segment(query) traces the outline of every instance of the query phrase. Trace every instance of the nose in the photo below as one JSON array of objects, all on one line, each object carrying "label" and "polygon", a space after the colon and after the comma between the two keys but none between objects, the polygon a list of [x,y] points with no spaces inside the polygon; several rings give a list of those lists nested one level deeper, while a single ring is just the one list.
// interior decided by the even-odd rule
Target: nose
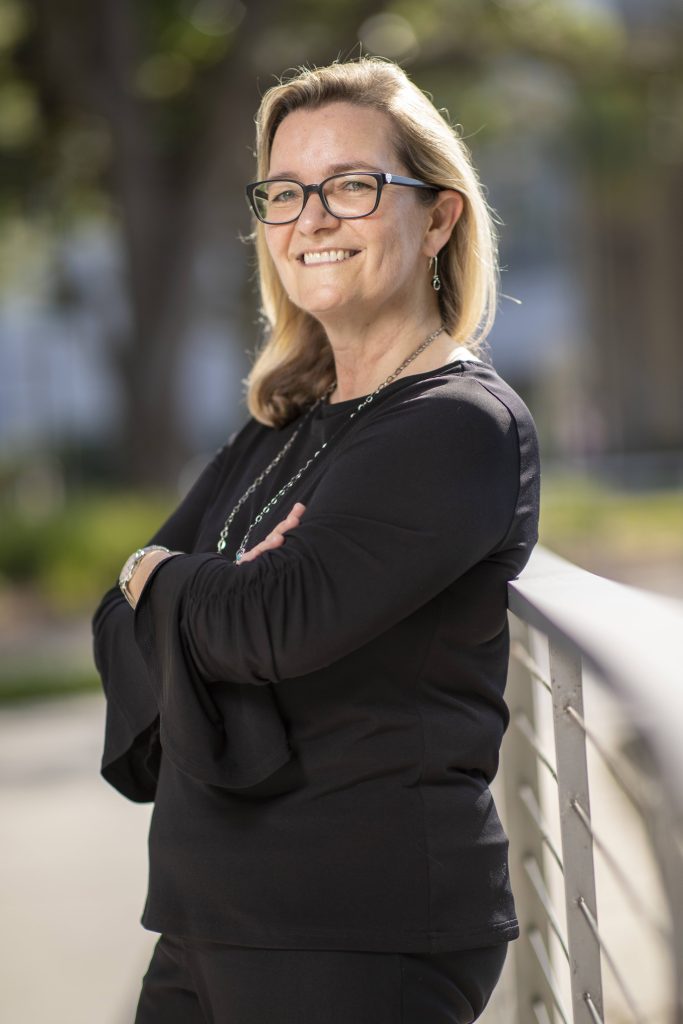
[{"label": "nose", "polygon": [[320,194],[311,192],[307,195],[305,205],[298,219],[297,224],[300,231],[304,234],[333,226],[338,223],[338,219],[328,212],[324,206]]}]

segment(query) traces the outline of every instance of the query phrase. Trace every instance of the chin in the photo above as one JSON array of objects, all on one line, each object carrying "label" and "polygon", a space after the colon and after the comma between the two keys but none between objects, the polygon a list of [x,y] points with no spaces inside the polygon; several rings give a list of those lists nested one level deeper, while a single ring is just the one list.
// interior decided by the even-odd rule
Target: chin
[{"label": "chin", "polygon": [[306,312],[315,317],[323,316],[327,313],[334,313],[343,310],[348,307],[350,300],[349,296],[340,293],[335,289],[322,288],[314,294],[309,293],[290,297],[294,303]]}]

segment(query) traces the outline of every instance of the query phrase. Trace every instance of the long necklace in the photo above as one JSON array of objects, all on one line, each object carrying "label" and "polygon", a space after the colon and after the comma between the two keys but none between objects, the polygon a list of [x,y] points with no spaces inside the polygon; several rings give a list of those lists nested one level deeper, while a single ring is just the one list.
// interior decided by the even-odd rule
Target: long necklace
[{"label": "long necklace", "polygon": [[[305,463],[276,494],[271,497],[248,528],[236,553],[233,565],[240,561],[246,550],[247,542],[251,532],[300,478],[303,474],[328,445],[330,445],[347,424],[367,405],[372,402],[378,393],[395,379],[415,358],[445,330],[445,325],[441,324],[438,329],[431,333],[419,347],[387,378],[378,387],[374,392],[366,397],[349,416],[328,441],[324,442]],[[264,470],[259,474],[247,489],[227,517],[221,530],[217,546],[218,553],[222,553],[226,549],[229,529],[236,514],[244,503],[287,452],[304,424],[322,401],[328,398],[336,386],[336,379],[311,406],[296,429],[280,451]]]}]

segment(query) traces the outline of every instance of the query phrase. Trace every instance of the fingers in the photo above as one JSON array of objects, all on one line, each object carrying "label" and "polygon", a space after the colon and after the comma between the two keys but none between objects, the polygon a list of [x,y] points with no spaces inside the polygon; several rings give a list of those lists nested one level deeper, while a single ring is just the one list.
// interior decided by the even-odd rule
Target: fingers
[{"label": "fingers", "polygon": [[265,539],[244,553],[238,564],[253,560],[265,551],[279,547],[284,541],[284,535],[286,531],[295,528],[299,523],[305,507],[301,502],[297,502],[287,516],[275,526]]},{"label": "fingers", "polygon": [[279,523],[277,525],[269,536],[276,533],[283,533],[287,530],[298,525],[305,507],[300,503],[296,503],[286,518]]}]

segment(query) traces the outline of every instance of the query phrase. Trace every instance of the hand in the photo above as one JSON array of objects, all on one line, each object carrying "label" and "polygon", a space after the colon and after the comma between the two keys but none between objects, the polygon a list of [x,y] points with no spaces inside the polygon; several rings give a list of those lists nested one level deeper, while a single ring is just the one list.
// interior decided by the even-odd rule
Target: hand
[{"label": "hand", "polygon": [[284,535],[287,530],[292,529],[299,525],[301,516],[305,510],[305,506],[298,501],[293,507],[288,516],[274,527],[273,531],[261,542],[245,552],[240,560],[235,564],[240,565],[247,561],[253,560],[264,552],[275,548],[281,545],[284,541]]}]

